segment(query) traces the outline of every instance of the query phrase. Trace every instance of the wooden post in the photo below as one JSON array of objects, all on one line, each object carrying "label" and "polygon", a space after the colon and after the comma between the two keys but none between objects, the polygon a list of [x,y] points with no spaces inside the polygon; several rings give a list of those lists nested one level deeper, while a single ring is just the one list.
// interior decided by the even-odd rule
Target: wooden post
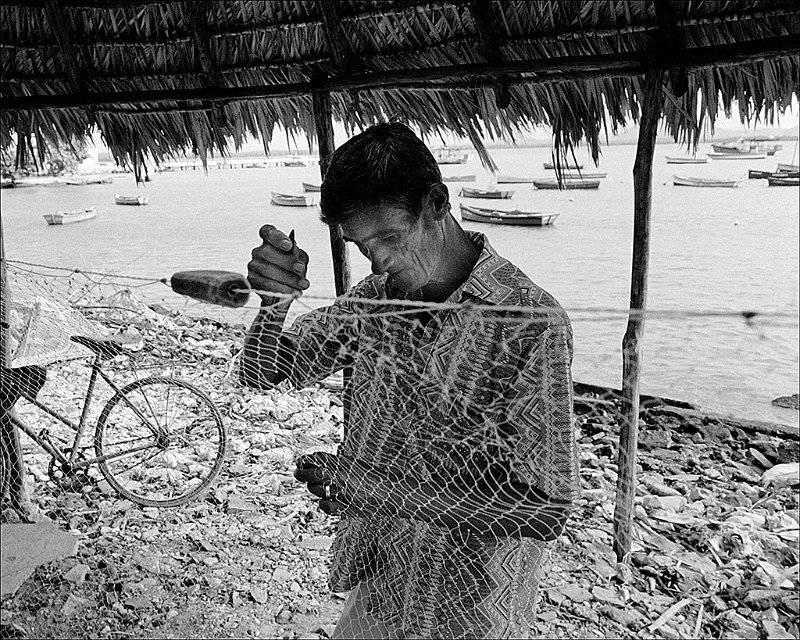
[{"label": "wooden post", "polygon": [[[319,150],[320,168],[321,178],[324,179],[327,168],[327,158],[335,150],[330,98],[330,93],[323,91],[313,91],[312,95],[314,118]],[[335,288],[337,296],[344,294],[350,288],[350,271],[349,258],[346,245],[343,238],[341,228],[337,227],[329,227],[331,248],[334,272]]]},{"label": "wooden post", "polygon": [[622,562],[630,552],[634,494],[636,485],[636,468],[640,399],[639,384],[642,340],[644,329],[644,312],[646,304],[649,251],[652,184],[652,166],[658,127],[663,105],[663,85],[665,74],[664,69],[651,69],[646,73],[644,94],[641,98],[641,113],[636,157],[633,171],[634,191],[634,235],[629,320],[622,343],[623,359],[622,401],[616,503],[614,515],[614,536],[613,545],[618,561]]}]

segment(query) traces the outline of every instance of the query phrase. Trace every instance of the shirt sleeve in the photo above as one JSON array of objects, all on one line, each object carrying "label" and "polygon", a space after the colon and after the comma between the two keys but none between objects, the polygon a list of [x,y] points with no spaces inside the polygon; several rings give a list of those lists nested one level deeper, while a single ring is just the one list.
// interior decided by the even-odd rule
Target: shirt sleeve
[{"label": "shirt sleeve", "polygon": [[515,480],[539,490],[553,500],[571,502],[578,497],[579,486],[577,445],[573,425],[573,396],[571,372],[572,350],[572,334],[568,319],[551,325],[536,335],[528,339],[522,364],[510,386],[506,418],[512,441],[510,461],[512,476]]},{"label": "shirt sleeve", "polygon": [[323,379],[344,368],[353,364],[358,350],[360,327],[364,310],[358,299],[380,297],[380,283],[370,276],[354,287],[346,294],[337,298],[332,305],[319,308],[299,316],[290,327],[282,332],[281,341],[291,355],[292,359],[288,377],[291,383],[298,388],[308,386]]}]

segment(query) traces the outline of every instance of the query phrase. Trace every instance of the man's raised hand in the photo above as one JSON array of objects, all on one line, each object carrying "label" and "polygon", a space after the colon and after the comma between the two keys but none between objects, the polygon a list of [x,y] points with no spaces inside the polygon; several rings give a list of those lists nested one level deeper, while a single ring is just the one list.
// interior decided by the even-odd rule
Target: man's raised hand
[{"label": "man's raised hand", "polygon": [[247,279],[252,289],[256,290],[264,301],[269,301],[271,297],[262,291],[286,294],[300,293],[309,287],[309,282],[306,278],[307,268],[309,260],[308,254],[297,246],[294,240],[272,225],[268,224],[262,226],[259,231],[262,241],[261,245],[253,249],[248,267]]}]

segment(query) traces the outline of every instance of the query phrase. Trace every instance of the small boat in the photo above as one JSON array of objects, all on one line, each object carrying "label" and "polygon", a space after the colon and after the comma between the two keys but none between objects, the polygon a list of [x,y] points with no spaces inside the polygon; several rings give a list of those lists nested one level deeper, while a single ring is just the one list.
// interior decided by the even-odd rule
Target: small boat
[{"label": "small boat", "polygon": [[0,179],[0,188],[6,189],[7,188],[14,188],[16,185],[13,177],[6,178],[4,177]]},{"label": "small boat", "polygon": [[496,182],[499,184],[515,184],[532,183],[535,179],[532,177],[522,177],[499,173],[496,177]]},{"label": "small boat", "polygon": [[475,174],[466,174],[468,175],[463,175],[443,176],[442,179],[443,182],[473,182],[477,179]]},{"label": "small boat", "polygon": [[459,197],[472,198],[499,199],[508,199],[512,197],[515,191],[511,190],[488,190],[466,187],[462,187],[459,193]]},{"label": "small boat", "polygon": [[452,149],[444,147],[445,148],[438,148],[431,150],[438,164],[466,164],[470,153],[457,149]]},{"label": "small boat", "polygon": [[147,205],[149,201],[148,197],[142,196],[127,196],[119,194],[115,194],[115,202],[117,205],[140,206]]},{"label": "small boat", "polygon": [[607,172],[578,172],[566,171],[561,173],[564,179],[571,180],[601,179],[605,179],[607,176]]},{"label": "small boat", "polygon": [[315,204],[315,200],[312,196],[308,196],[271,192],[271,203],[278,206],[305,207],[312,206]]},{"label": "small boat", "polygon": [[667,165],[668,164],[706,164],[709,160],[706,158],[702,158],[683,156],[673,156],[665,155]]},{"label": "small boat", "polygon": [[53,214],[42,214],[48,225],[61,225],[84,221],[96,217],[97,209],[96,205],[91,207],[79,210],[67,211],[58,211]]},{"label": "small boat", "polygon": [[321,190],[321,185],[311,184],[313,183],[302,182],[303,190],[305,192],[320,192]]},{"label": "small boat", "polygon": [[535,179],[533,182],[534,187],[538,189],[546,189],[550,190],[559,189],[598,189],[600,184],[600,179],[590,179],[586,180],[582,179],[563,178],[561,185],[556,178],[547,178],[545,179]]},{"label": "small boat", "polygon": [[791,164],[785,163],[777,163],[777,171],[787,173],[795,173],[800,172],[800,165]]},{"label": "small boat", "polygon": [[[561,169],[568,170],[573,170],[582,169],[584,165],[582,164],[570,164],[569,163],[562,165]],[[554,170],[555,168],[554,163],[550,162],[544,162],[543,165],[545,170]]]},{"label": "small boat", "polygon": [[794,177],[771,176],[767,178],[769,186],[800,186],[800,176]]},{"label": "small boat", "polygon": [[707,156],[715,160],[734,160],[747,159],[751,160],[764,159],[766,158],[766,153],[755,153],[747,152],[743,153],[727,152],[708,152]]},{"label": "small boat", "polygon": [[283,166],[290,167],[302,167],[307,166],[306,161],[299,157],[293,157],[288,160],[283,161]]},{"label": "small boat", "polygon": [[541,226],[551,225],[560,214],[553,214],[534,212],[528,212],[516,210],[500,210],[477,207],[461,204],[460,208],[462,220],[467,221],[510,225]]},{"label": "small boat", "polygon": [[748,172],[748,179],[765,179],[773,176],[774,172],[768,171],[756,170],[750,169]]},{"label": "small boat", "polygon": [[113,183],[113,178],[109,176],[103,176],[99,177],[75,178],[69,178],[65,179],[65,184],[73,186],[77,186],[97,184],[104,184]]},{"label": "small boat", "polygon": [[740,179],[727,179],[705,178],[688,177],[673,175],[672,180],[674,186],[705,187],[737,187]]}]

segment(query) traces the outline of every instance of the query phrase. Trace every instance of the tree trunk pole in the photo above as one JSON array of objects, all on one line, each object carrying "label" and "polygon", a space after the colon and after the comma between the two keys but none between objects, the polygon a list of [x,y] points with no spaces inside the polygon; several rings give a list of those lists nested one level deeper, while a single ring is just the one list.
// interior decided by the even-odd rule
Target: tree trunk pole
[{"label": "tree trunk pole", "polygon": [[622,343],[623,359],[622,399],[620,436],[618,455],[618,474],[614,523],[614,536],[613,545],[618,561],[622,562],[630,552],[634,494],[636,485],[636,469],[640,399],[639,383],[646,300],[649,256],[652,185],[652,165],[658,128],[663,102],[663,85],[665,74],[664,69],[651,69],[646,73],[644,94],[641,99],[641,112],[636,157],[633,171],[634,193],[634,229],[629,321]]},{"label": "tree trunk pole", "polygon": [[[315,125],[319,149],[320,171],[323,181],[327,168],[327,158],[335,150],[331,110],[330,93],[321,91],[314,91],[312,96]],[[350,288],[350,271],[349,258],[346,245],[343,238],[341,229],[338,225],[334,227],[329,227],[331,249],[333,264],[336,296],[340,296]]]}]

